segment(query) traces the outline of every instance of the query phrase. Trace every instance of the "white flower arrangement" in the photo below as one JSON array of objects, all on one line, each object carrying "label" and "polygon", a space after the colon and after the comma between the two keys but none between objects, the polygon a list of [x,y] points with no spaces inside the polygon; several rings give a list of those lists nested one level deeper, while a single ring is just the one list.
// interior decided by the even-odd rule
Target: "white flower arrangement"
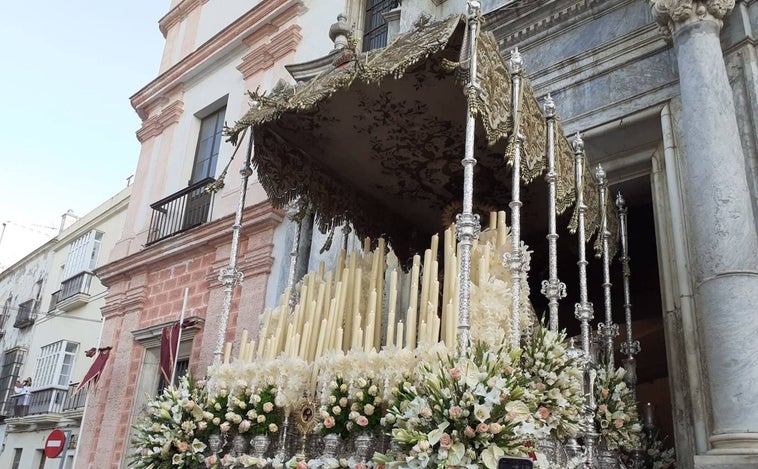
[{"label": "white flower arrangement", "polygon": [[595,418],[596,429],[600,435],[600,443],[605,445],[610,450],[620,449],[624,451],[630,451],[640,446],[640,433],[642,428],[639,422],[637,407],[633,393],[624,380],[625,370],[622,366],[614,370],[603,363],[598,369],[595,384],[596,413]]},{"label": "white flower arrangement", "polygon": [[147,403],[146,416],[142,417],[135,426],[136,431],[132,441],[135,451],[131,456],[131,464],[136,468],[156,468],[160,467],[193,468],[198,467],[204,462],[206,445],[203,439],[203,408],[206,396],[203,389],[204,381],[195,382],[190,376],[183,376],[176,387],[168,387],[154,400]]}]

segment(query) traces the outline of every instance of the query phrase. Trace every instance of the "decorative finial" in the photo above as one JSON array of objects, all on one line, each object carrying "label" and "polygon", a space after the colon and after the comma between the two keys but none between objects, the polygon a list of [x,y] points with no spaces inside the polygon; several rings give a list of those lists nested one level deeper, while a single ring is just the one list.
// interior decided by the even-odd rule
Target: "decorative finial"
[{"label": "decorative finial", "polygon": [[334,49],[345,49],[348,45],[348,38],[351,32],[351,29],[347,22],[347,17],[341,13],[337,17],[337,22],[331,25],[329,31],[329,37],[334,43]]},{"label": "decorative finial", "polygon": [[577,132],[572,142],[572,145],[575,153],[583,153],[584,151],[584,142],[579,132]]},{"label": "decorative finial", "polygon": [[625,210],[626,206],[626,202],[624,197],[620,191],[617,194],[616,201],[616,205],[620,212],[621,211]]},{"label": "decorative finial", "polygon": [[522,56],[519,52],[517,47],[511,52],[511,56],[509,60],[509,67],[512,74],[519,74],[522,70],[523,64],[523,60]]},{"label": "decorative finial", "polygon": [[555,115],[555,103],[549,92],[545,98],[543,106],[545,115],[548,118],[553,118]]},{"label": "decorative finial", "polygon": [[481,8],[481,2],[477,0],[469,0],[467,3],[468,15],[471,16],[475,16],[480,14]]},{"label": "decorative finial", "polygon": [[606,173],[601,164],[598,164],[595,171],[595,177],[599,185],[602,186],[606,185]]}]

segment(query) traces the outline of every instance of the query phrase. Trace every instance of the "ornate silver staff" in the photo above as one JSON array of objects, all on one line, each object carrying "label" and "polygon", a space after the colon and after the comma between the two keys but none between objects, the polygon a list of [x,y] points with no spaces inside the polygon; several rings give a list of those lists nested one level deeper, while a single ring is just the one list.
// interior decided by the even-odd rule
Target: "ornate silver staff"
[{"label": "ornate silver staff", "polygon": [[510,329],[511,346],[515,349],[520,346],[521,332],[520,328],[521,306],[520,298],[521,292],[521,277],[524,270],[529,268],[522,258],[520,234],[520,211],[522,204],[520,200],[520,169],[522,148],[525,138],[520,129],[521,117],[520,109],[521,91],[521,77],[523,70],[523,59],[517,48],[512,51],[509,66],[512,76],[512,102],[513,124],[513,138],[512,199],[509,205],[511,212],[511,225],[512,244],[510,253],[505,253],[503,257],[504,265],[509,266],[512,276],[511,292],[512,296],[512,311]]},{"label": "ornate silver staff", "polygon": [[225,287],[221,313],[218,322],[218,331],[213,363],[217,365],[221,363],[222,350],[225,342],[233,292],[234,288],[242,283],[244,274],[236,268],[241,226],[246,195],[248,179],[252,173],[251,162],[254,146],[254,128],[250,126],[250,137],[245,160],[240,171],[241,176],[240,189],[240,194],[234,222],[232,226],[232,237],[229,264],[226,268],[221,269],[218,279]]},{"label": "ornate silver staff", "polygon": [[626,340],[621,345],[621,350],[627,357],[624,361],[624,366],[627,372],[627,383],[634,389],[636,382],[636,361],[635,356],[642,350],[639,341],[633,340],[632,325],[632,306],[630,300],[630,273],[628,249],[628,228],[627,221],[628,210],[625,199],[619,191],[616,200],[616,205],[618,209],[620,235],[621,241],[621,255],[620,259],[622,266],[623,282],[624,305],[626,328]]},{"label": "ornate silver staff", "polygon": [[548,300],[549,314],[549,329],[556,333],[559,327],[558,312],[558,301],[566,296],[566,284],[559,281],[557,273],[557,241],[559,237],[557,233],[556,214],[556,190],[557,174],[555,168],[555,104],[549,93],[544,100],[544,111],[546,120],[547,142],[546,150],[548,167],[545,177],[548,184],[548,233],[546,237],[548,241],[548,255],[549,265],[548,280],[543,280],[541,292]]},{"label": "ornate silver staff", "polygon": [[595,177],[598,184],[599,207],[601,218],[600,229],[600,233],[602,249],[603,287],[604,299],[605,323],[598,324],[598,333],[602,338],[605,348],[605,352],[607,356],[609,369],[614,368],[614,339],[618,334],[618,327],[612,320],[610,269],[609,242],[610,233],[608,229],[607,210],[607,189],[608,185],[607,181],[606,174],[601,165],[598,165],[595,172]]},{"label": "ornate silver staff", "polygon": [[596,372],[590,360],[590,321],[594,318],[593,306],[588,300],[587,289],[585,219],[587,208],[584,202],[583,182],[584,168],[584,143],[579,133],[577,133],[572,144],[575,155],[575,181],[577,216],[577,230],[579,259],[577,263],[579,270],[579,280],[580,302],[575,304],[575,317],[580,321],[582,348],[586,361],[587,370],[585,394],[586,404],[584,416],[584,425],[585,467],[591,468],[594,460],[594,446],[597,436],[594,425],[595,408],[594,389],[594,383]]},{"label": "ornate silver staff", "polygon": [[458,343],[461,348],[468,347],[470,324],[470,297],[471,251],[473,241],[478,238],[480,231],[479,215],[473,214],[473,181],[474,173],[473,169],[477,162],[474,156],[475,122],[475,115],[473,111],[476,97],[480,90],[477,75],[477,41],[481,18],[480,1],[469,0],[467,4],[468,44],[464,45],[468,51],[469,78],[464,88],[467,96],[465,147],[465,154],[462,163],[464,175],[462,213],[456,216],[456,234],[461,250],[461,263],[459,277],[460,281],[458,331]]}]

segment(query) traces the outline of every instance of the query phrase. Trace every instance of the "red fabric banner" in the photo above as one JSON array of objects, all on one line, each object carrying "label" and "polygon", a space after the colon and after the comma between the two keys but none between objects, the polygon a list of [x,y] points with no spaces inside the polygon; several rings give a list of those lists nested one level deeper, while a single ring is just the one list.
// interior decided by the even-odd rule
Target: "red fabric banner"
[{"label": "red fabric banner", "polygon": [[173,384],[171,381],[171,377],[176,356],[178,349],[178,343],[180,328],[180,322],[173,323],[175,324],[164,327],[161,334],[160,353],[160,369],[164,379],[167,384]]},{"label": "red fabric banner", "polygon": [[99,379],[106,365],[112,347],[99,348],[99,353],[93,362],[90,368],[73,393],[74,394],[78,393],[81,389],[91,383],[95,384]]}]

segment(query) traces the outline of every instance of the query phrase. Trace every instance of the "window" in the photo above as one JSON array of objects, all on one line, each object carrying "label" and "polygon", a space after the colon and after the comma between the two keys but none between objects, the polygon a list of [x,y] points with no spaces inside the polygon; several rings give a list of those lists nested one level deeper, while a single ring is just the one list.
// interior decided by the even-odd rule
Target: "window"
[{"label": "window", "polygon": [[225,107],[222,108],[203,118],[201,123],[191,180],[188,182],[191,185],[204,179],[215,175],[216,166],[222,135],[225,113]]},{"label": "window", "polygon": [[14,401],[11,397],[14,393],[13,389],[16,381],[19,377],[22,366],[26,357],[26,350],[21,348],[15,348],[5,352],[3,356],[2,366],[0,369],[0,415],[7,416],[13,415]]},{"label": "window", "polygon": [[45,453],[44,455],[44,450],[38,450],[40,449],[36,450],[35,460],[37,461],[37,469],[45,469],[46,459],[47,459]]},{"label": "window", "polygon": [[[189,358],[179,358],[176,363],[176,369],[174,375],[174,379],[173,383],[175,386],[179,384],[179,379],[183,376],[187,374],[189,366]],[[161,374],[158,387],[157,394],[160,394],[167,385],[165,378]]]},{"label": "window", "polygon": [[63,272],[63,280],[66,280],[82,272],[94,270],[97,265],[97,260],[103,235],[104,233],[94,230],[77,239],[71,244],[66,263]]},{"label": "window", "polygon": [[387,43],[387,34],[388,36],[387,26],[384,19],[383,14],[398,6],[398,0],[366,0],[366,7],[363,46],[364,51],[385,47]]},{"label": "window", "polygon": [[43,347],[42,346],[37,362],[34,382],[34,387],[64,386],[68,386],[76,354],[79,343],[62,340]]},{"label": "window", "polygon": [[19,469],[20,465],[23,448],[14,448],[14,453],[12,465],[12,469]]}]

